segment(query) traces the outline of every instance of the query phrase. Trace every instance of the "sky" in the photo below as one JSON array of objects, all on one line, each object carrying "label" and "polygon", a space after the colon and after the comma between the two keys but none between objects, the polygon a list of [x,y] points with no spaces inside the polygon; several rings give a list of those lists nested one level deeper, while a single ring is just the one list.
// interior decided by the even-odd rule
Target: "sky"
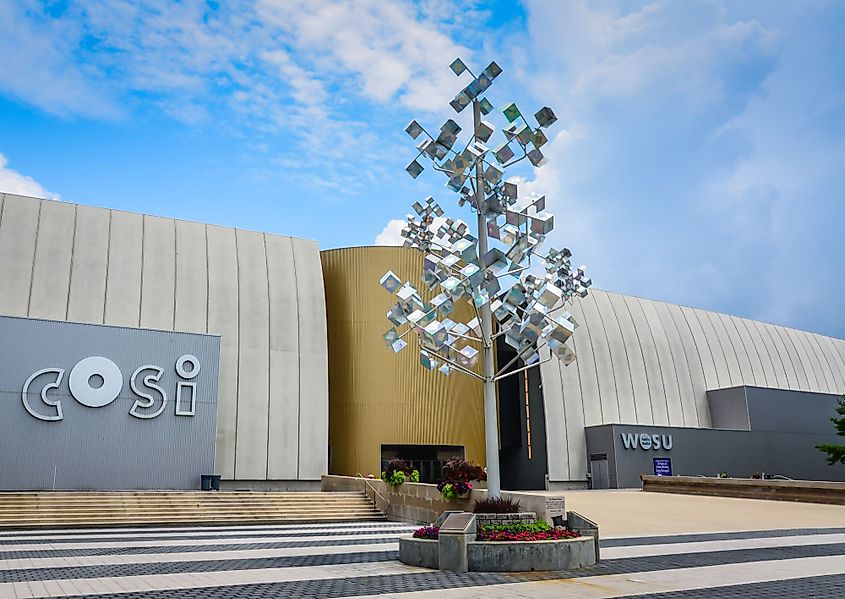
[{"label": "sky", "polygon": [[466,113],[456,116],[447,103],[468,81],[447,69],[456,56],[480,71],[493,59],[504,69],[487,96],[498,109],[515,100],[525,114],[550,105],[560,118],[549,131],[548,164],[537,169],[521,166],[509,174],[520,182],[520,195],[544,193],[557,225],[547,244],[571,248],[598,288],[712,310],[845,338],[845,237],[841,231],[845,209],[845,3],[835,1],[697,0],[611,1],[331,0],[180,1],[162,0],[3,1],[0,10],[0,190],[314,239],[324,248],[399,242],[399,224],[414,202],[432,194],[452,216],[469,219],[431,168],[414,181],[403,170],[415,155],[414,142],[403,131],[412,117],[434,130],[450,116],[466,125]]}]

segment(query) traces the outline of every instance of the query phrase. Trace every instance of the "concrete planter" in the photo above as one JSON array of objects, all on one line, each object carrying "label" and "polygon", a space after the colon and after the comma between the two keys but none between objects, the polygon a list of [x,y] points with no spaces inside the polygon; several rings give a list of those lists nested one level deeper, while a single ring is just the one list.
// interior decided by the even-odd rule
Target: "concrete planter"
[{"label": "concrete planter", "polygon": [[400,537],[399,560],[403,563],[433,569],[438,569],[439,563],[439,540],[421,539],[410,537]]},{"label": "concrete planter", "polygon": [[469,542],[467,546],[468,567],[470,571],[489,572],[517,572],[571,570],[596,565],[593,537],[581,537],[575,539],[523,542]]},{"label": "concrete planter", "polygon": [[[471,541],[466,544],[468,571],[489,572],[520,572],[569,570],[596,565],[595,540],[591,537],[581,537],[574,539],[526,542],[487,542]],[[400,561],[405,564],[435,569],[439,568],[439,541],[405,537],[400,539]]]}]

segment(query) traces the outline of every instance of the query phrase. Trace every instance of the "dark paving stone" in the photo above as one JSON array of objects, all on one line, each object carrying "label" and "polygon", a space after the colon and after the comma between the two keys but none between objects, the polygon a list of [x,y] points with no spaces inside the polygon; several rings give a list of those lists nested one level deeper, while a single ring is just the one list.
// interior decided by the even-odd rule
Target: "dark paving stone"
[{"label": "dark paving stone", "polygon": [[[458,574],[434,571],[419,574],[359,577],[337,580],[320,580],[240,586],[235,588],[202,589],[202,597],[279,597],[299,596],[332,598],[350,595],[380,594],[413,590],[428,590],[566,578],[577,578],[638,572],[661,571],[684,568],[796,558],[845,555],[845,544],[769,548],[606,560],[594,567],[576,571],[521,573],[476,573]],[[159,574],[160,573],[232,570],[247,568],[259,560],[232,560],[215,562],[213,568],[205,569],[204,562],[188,562],[172,564],[146,564],[113,566],[45,569],[21,580],[37,580]],[[158,599],[183,599],[195,596],[196,589],[146,593],[142,596]],[[381,559],[395,557],[395,552],[385,552]],[[135,596],[139,594],[120,594],[113,597]],[[157,566],[165,566],[167,571],[158,571]],[[244,595],[234,595],[236,589]],[[23,570],[14,572],[27,573]]]},{"label": "dark paving stone", "polygon": [[642,595],[634,595],[639,599],[727,599],[731,598],[754,599],[768,599],[778,597],[793,599],[832,599],[845,597],[845,575],[835,575],[740,585]]},{"label": "dark paving stone", "polygon": [[603,539],[599,542],[601,547],[614,547],[680,543],[722,540],[733,540],[763,538],[826,534],[845,534],[845,528],[826,528],[824,529],[794,529],[716,533],[673,535],[654,537],[636,537],[620,539]]},{"label": "dark paving stone", "polygon": [[3,551],[0,545],[0,560],[36,557],[63,557],[144,554],[189,552],[202,551],[229,551],[249,549],[265,549],[295,547],[310,547],[366,544],[382,542],[398,542],[399,537],[404,535],[387,534],[382,537],[367,539],[345,539],[321,541],[284,541],[268,543],[249,543],[225,545],[207,544],[176,546],[155,546],[147,547],[87,549],[82,548],[66,549],[54,549],[27,551]]},{"label": "dark paving stone", "polygon": [[[254,533],[246,531],[237,535],[192,535],[188,533],[182,534],[178,532],[153,536],[139,537],[138,540],[150,541],[173,540],[196,540],[202,542],[216,540],[236,538],[240,536],[252,538],[276,538],[330,536],[352,536],[360,534],[358,529],[352,528],[348,530],[336,530],[323,532],[297,531],[284,531],[277,533],[258,531]],[[121,537],[108,537],[88,536],[78,539],[62,539],[60,534],[50,539],[37,539],[31,540],[22,538],[6,542],[0,536],[0,552],[6,544],[50,544],[58,542],[79,543],[112,542],[119,542]],[[368,531],[363,534],[410,534],[410,531],[398,531],[387,528],[381,528]],[[125,533],[125,538],[131,538],[133,533]]]}]

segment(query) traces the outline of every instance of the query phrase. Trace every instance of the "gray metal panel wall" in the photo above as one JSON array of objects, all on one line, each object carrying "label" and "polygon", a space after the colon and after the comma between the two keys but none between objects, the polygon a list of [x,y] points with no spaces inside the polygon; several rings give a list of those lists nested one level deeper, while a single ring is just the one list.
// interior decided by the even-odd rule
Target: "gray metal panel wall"
[{"label": "gray metal panel wall", "polygon": [[711,312],[595,290],[586,299],[574,301],[571,311],[580,325],[575,331],[573,345],[578,356],[576,363],[566,368],[556,360],[541,366],[548,436],[549,481],[554,482],[585,481],[588,464],[584,426],[612,423],[693,427],[710,427],[709,391],[726,387],[761,386],[836,394],[845,393],[845,341]]},{"label": "gray metal panel wall", "polygon": [[[0,316],[0,490],[30,489],[197,489],[200,475],[211,472],[213,467],[219,349],[219,337],[213,336]],[[85,357],[103,356],[119,367],[123,380],[118,397],[103,407],[87,407],[70,394],[69,382],[73,368]],[[62,420],[46,421],[32,416],[24,406],[22,395],[28,377],[47,367],[65,370],[58,388],[46,391],[49,402],[60,401]],[[152,364],[165,370],[157,383],[167,395],[163,411],[155,418],[141,419],[129,414],[138,396],[132,391],[131,380],[137,368]],[[44,374],[34,379],[26,397],[29,406],[38,414],[55,417],[57,409],[41,401],[41,390],[57,379],[57,374]],[[195,416],[176,415],[177,381],[196,382]],[[187,353],[199,359],[200,371],[191,381],[176,376],[176,360]],[[136,388],[148,392],[141,380],[153,371],[143,371],[137,378]],[[161,401],[159,393],[151,392],[155,401],[151,409],[156,411]]]},{"label": "gray metal panel wall", "polygon": [[[837,442],[832,425],[828,434],[818,433],[754,431],[642,426],[632,425],[604,425],[587,429],[588,448],[591,453],[607,453],[612,470],[611,486],[619,488],[635,488],[640,486],[640,474],[653,474],[653,457],[671,458],[673,474],[695,476],[699,475],[714,476],[722,471],[731,476],[748,477],[762,473],[783,475],[791,478],[809,480],[845,480],[845,469],[828,466],[824,454],[815,448],[815,444]],[[625,448],[621,434],[672,435],[672,450],[659,449]],[[837,396],[828,396],[828,400],[818,402],[818,417],[822,412],[831,413]],[[609,442],[607,431],[613,431]]]},{"label": "gray metal panel wall", "polygon": [[145,327],[221,335],[216,471],[231,480],[316,480],[327,471],[328,405],[327,335],[322,270],[316,242],[22,196],[0,193],[0,314],[132,327]]}]

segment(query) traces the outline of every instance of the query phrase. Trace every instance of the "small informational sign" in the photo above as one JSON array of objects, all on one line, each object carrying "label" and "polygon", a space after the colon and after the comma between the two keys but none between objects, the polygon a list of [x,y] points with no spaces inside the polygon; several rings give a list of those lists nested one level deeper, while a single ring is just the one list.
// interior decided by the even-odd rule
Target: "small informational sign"
[{"label": "small informational sign", "polygon": [[456,513],[450,514],[440,528],[440,532],[464,532],[468,527],[474,515],[471,513],[460,512],[462,513]]},{"label": "small informational sign", "polygon": [[672,476],[672,471],[671,458],[653,458],[654,474],[658,476]]},{"label": "small informational sign", "polygon": [[565,517],[566,514],[565,509],[565,497],[547,497],[545,501],[546,513],[549,518],[561,517]]}]

